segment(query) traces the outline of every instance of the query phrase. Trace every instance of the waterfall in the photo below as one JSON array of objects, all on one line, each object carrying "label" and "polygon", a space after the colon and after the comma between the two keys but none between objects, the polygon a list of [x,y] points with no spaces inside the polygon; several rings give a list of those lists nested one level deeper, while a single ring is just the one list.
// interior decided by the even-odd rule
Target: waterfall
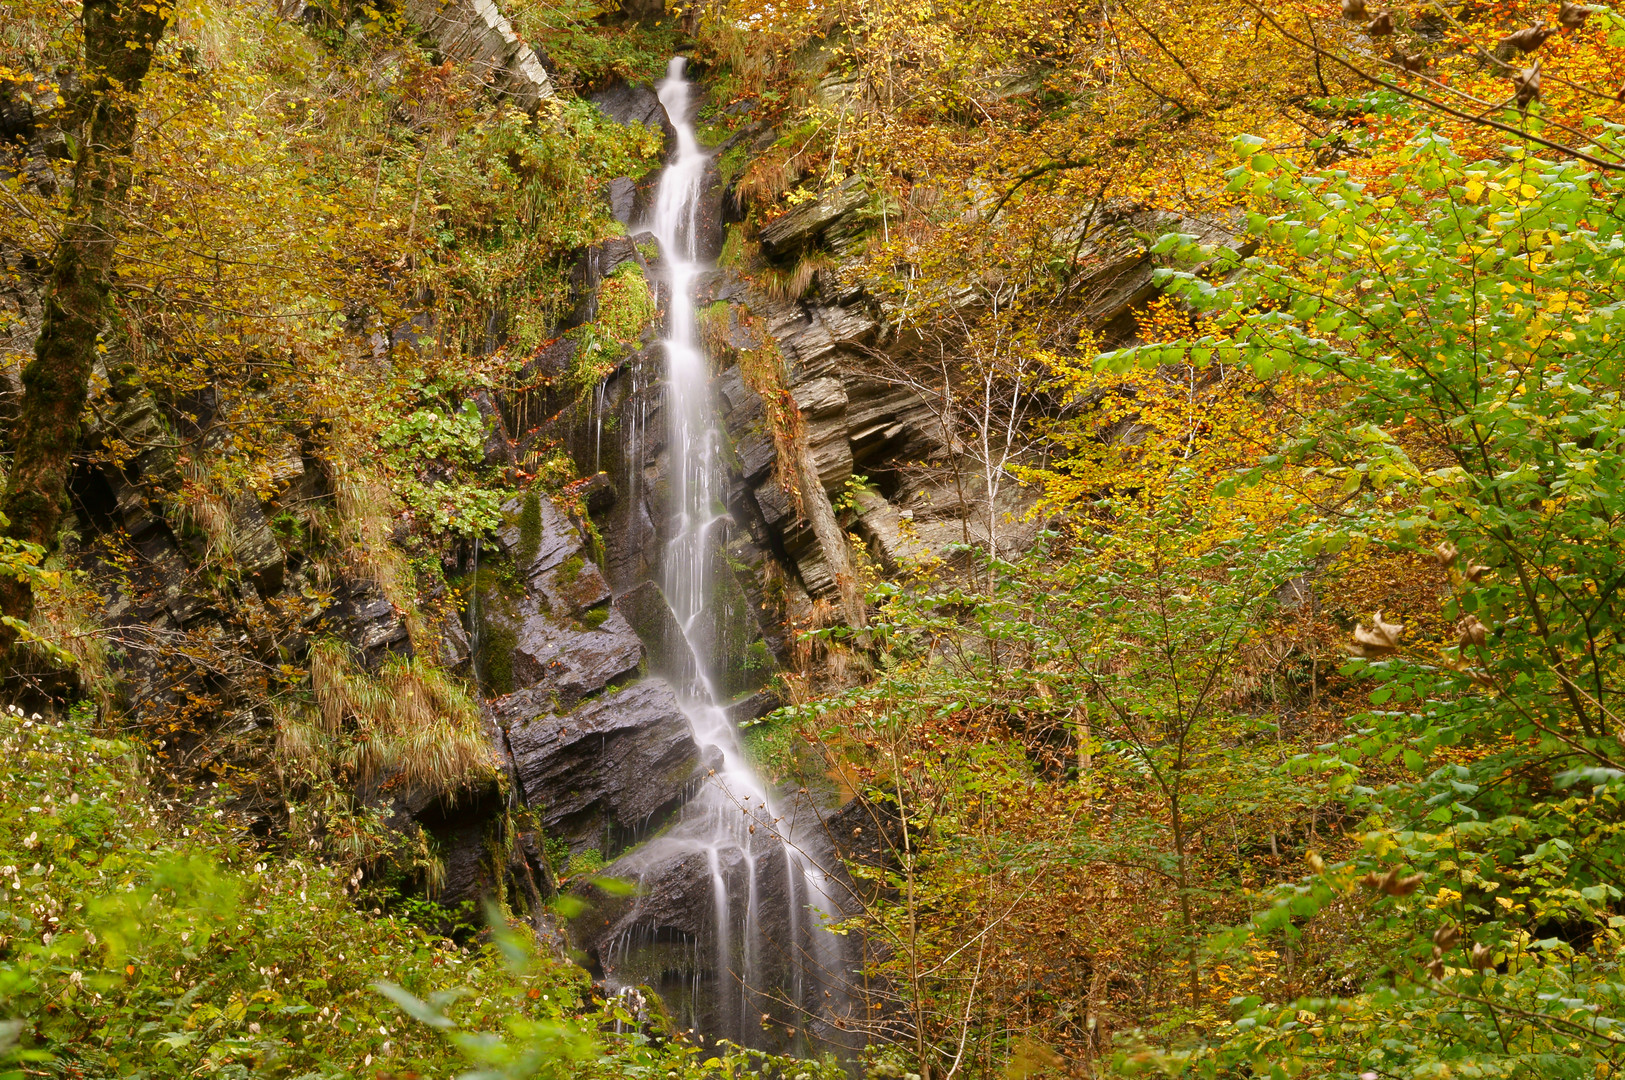
[{"label": "waterfall", "polygon": [[[664,348],[671,538],[664,552],[661,585],[692,660],[677,694],[709,773],[670,827],[619,863],[648,884],[659,873],[668,889],[673,866],[688,867],[689,905],[710,905],[708,942],[696,935],[682,947],[696,950],[691,1000],[680,1011],[707,1036],[759,1047],[809,1049],[808,1034],[837,1042],[833,1015],[849,1000],[842,991],[853,973],[844,938],[826,930],[828,920],[839,917],[838,884],[819,863],[833,860],[812,811],[795,798],[783,806],[753,769],[717,690],[705,621],[715,616],[712,575],[729,520],[720,488],[721,442],[709,388],[711,374],[698,331],[692,287],[705,268],[697,246],[702,187],[709,159],[696,138],[684,59],[675,57],[657,92],[677,135],[677,145],[660,180],[650,225],[662,251],[668,294]],[[603,949],[606,978],[634,977],[633,952],[655,946],[661,927],[635,921],[612,948]],[[763,1033],[763,1019],[772,1015],[775,1032]]]}]

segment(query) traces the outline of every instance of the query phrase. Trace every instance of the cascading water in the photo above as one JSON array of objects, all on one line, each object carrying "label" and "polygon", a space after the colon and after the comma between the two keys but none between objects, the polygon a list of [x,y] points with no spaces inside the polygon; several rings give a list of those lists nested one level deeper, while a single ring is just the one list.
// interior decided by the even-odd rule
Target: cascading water
[{"label": "cascading water", "polygon": [[[640,903],[621,938],[600,952],[609,981],[659,977],[673,983],[673,966],[687,968],[689,1002],[676,1008],[706,1035],[753,1046],[808,1047],[805,1035],[840,1044],[835,1015],[844,1009],[851,969],[844,938],[824,928],[840,911],[837,883],[818,862],[828,847],[817,833],[817,816],[795,799],[783,808],[753,769],[716,691],[705,625],[715,603],[712,574],[728,517],[717,490],[721,440],[710,398],[708,364],[697,333],[693,285],[704,269],[696,244],[707,158],[695,136],[683,58],[675,58],[657,92],[677,135],[677,145],[659,184],[650,226],[661,247],[669,291],[665,339],[669,480],[673,529],[663,559],[662,586],[692,660],[684,685],[677,688],[696,743],[712,768],[673,825],[617,864],[638,876],[647,892],[682,881],[692,892],[709,891],[709,931],[663,944],[684,958],[639,965],[634,954],[657,943],[663,931]],[[773,1016],[774,1033],[765,1033],[763,1021]]]}]

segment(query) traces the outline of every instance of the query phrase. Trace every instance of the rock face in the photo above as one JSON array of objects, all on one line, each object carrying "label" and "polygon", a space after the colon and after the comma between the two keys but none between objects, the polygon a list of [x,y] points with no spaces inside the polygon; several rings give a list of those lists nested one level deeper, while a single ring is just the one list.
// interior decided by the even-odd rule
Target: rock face
[{"label": "rock face", "polygon": [[607,694],[562,715],[555,713],[548,695],[532,687],[493,702],[491,716],[505,734],[520,797],[537,815],[550,836],[566,839],[574,850],[617,851],[660,825],[678,806],[704,770],[688,724],[669,685],[655,678]]},{"label": "rock face", "polygon": [[[90,532],[128,537],[127,557],[98,575],[110,637],[122,650],[136,720],[142,708],[176,711],[199,699],[246,729],[274,723],[250,675],[302,662],[314,640],[339,637],[369,670],[421,650],[475,681],[508,777],[458,799],[402,803],[396,825],[424,827],[444,857],[443,900],[452,905],[496,891],[529,896],[539,919],[554,884],[544,852],[601,853],[611,874],[643,878],[647,892],[636,899],[586,890],[593,909],[571,932],[602,970],[659,988],[673,1009],[724,1031],[765,1009],[746,992],[687,1002],[695,984],[722,980],[722,964],[774,986],[809,928],[788,925],[794,865],[775,844],[756,850],[754,872],[737,853],[719,870],[737,894],[756,898],[718,918],[707,850],[668,850],[654,861],[640,842],[667,827],[717,763],[704,759],[672,687],[694,678],[693,647],[719,660],[713,680],[731,721],[761,717],[778,701],[765,687],[776,666],[794,658],[795,630],[830,620],[838,589],[824,550],[807,521],[806,498],[823,498],[886,574],[998,532],[1004,552],[1028,543],[1027,498],[1011,484],[996,495],[949,437],[931,387],[911,384],[888,364],[907,355],[889,311],[818,277],[797,298],[764,294],[733,269],[718,269],[698,281],[704,334],[716,365],[711,388],[725,438],[715,459],[717,504],[706,567],[714,600],[692,626],[678,627],[658,583],[674,482],[657,334],[630,345],[611,374],[580,401],[560,376],[574,368],[579,338],[562,335],[528,361],[525,393],[470,395],[488,427],[483,459],[493,469],[520,469],[563,444],[590,478],[558,503],[538,494],[512,500],[493,538],[433,552],[470,608],[449,603],[409,616],[362,566],[313,568],[284,534],[277,493],[234,496],[208,534],[180,507],[185,480],[175,447],[197,445],[196,432],[176,432],[177,411],[146,394],[115,386],[98,403],[91,440],[133,450],[119,466],[85,467],[75,481],[75,501]],[[443,55],[478,68],[496,92],[532,109],[553,93],[544,70],[489,0],[409,0],[408,9]],[[1137,227],[1203,231],[1190,223],[1107,217],[1080,247],[1099,267],[1081,286],[1090,324],[1107,337],[1132,332],[1133,308],[1153,292],[1154,260],[1130,234]],[[850,252],[873,227],[870,190],[853,177],[760,229],[761,252],[784,272],[804,256]],[[571,280],[573,307],[563,329],[594,319],[603,278],[633,265],[662,293],[662,266],[646,234],[611,238],[581,250]],[[854,804],[820,822],[846,858],[883,866],[902,823]],[[333,500],[328,474],[292,434],[271,471],[271,487],[298,501]],[[673,131],[652,90],[616,84],[591,99],[611,119]],[[622,177],[608,186],[615,216],[633,228],[646,214],[650,177]],[[179,669],[187,654],[163,645],[177,636],[236,644],[232,662]],[[724,192],[714,169],[699,224],[704,251],[721,251]],[[817,480],[800,491],[785,448],[800,448]],[[33,122],[0,98],[0,127]],[[201,583],[225,544],[225,582]],[[719,955],[749,939],[776,945],[758,953]]]},{"label": "rock face", "polygon": [[555,96],[552,83],[533,50],[523,43],[493,0],[406,0],[406,14],[427,32],[442,57],[460,62],[475,71],[490,88],[526,111],[533,111],[542,101]]},{"label": "rock face", "polygon": [[860,208],[866,206],[871,198],[861,177],[853,176],[841,185],[812,202],[796,208],[762,228],[759,238],[764,253],[773,258],[782,258],[807,247]]}]

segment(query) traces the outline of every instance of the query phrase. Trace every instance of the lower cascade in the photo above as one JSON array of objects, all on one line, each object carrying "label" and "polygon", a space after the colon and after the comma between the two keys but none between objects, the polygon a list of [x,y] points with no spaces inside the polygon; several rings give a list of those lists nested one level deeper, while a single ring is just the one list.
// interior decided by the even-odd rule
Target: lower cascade
[{"label": "lower cascade", "polygon": [[721,438],[710,397],[711,371],[697,331],[693,285],[706,269],[695,242],[708,157],[697,141],[684,58],[674,58],[657,94],[676,131],[676,149],[659,181],[649,226],[660,244],[669,290],[664,343],[672,531],[663,556],[661,584],[689,663],[677,695],[705,763],[704,776],[671,826],[618,860],[606,873],[639,883],[638,895],[612,916],[595,950],[611,987],[656,989],[682,1029],[763,1049],[815,1052],[849,1044],[848,1026],[840,1019],[852,1000],[846,992],[858,966],[849,938],[829,931],[848,893],[819,811],[805,795],[777,796],[753,769],[717,687],[708,623],[715,597],[712,578],[728,522],[719,478]]}]

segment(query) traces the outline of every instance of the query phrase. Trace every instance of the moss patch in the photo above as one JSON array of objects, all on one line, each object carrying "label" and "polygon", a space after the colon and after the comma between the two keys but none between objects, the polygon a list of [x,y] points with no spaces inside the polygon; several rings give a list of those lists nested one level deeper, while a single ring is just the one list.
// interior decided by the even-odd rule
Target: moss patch
[{"label": "moss patch", "polygon": [[541,528],[540,497],[536,491],[529,491],[524,498],[518,524],[519,538],[516,554],[518,568],[528,568],[535,559],[540,546]]},{"label": "moss patch", "polygon": [[513,660],[517,644],[517,635],[513,627],[503,621],[483,620],[480,636],[479,653],[479,672],[482,682],[493,695],[500,696],[512,693],[515,688]]}]

